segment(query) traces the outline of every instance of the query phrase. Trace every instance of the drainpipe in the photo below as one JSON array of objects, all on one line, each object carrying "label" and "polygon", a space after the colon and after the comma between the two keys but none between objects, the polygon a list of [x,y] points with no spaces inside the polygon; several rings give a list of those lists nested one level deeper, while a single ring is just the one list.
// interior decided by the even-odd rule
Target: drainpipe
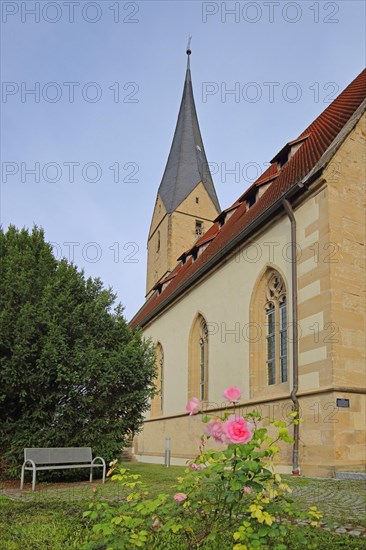
[{"label": "drainpipe", "polygon": [[[293,366],[293,385],[291,393],[291,399],[293,403],[293,411],[299,413],[299,402],[297,397],[298,385],[298,325],[297,302],[297,271],[296,246],[297,242],[296,237],[296,222],[293,209],[290,203],[287,199],[283,199],[282,203],[291,224],[291,280],[292,302],[292,344]],[[299,460],[299,424],[294,424],[293,429],[293,440],[294,438],[292,461],[292,475],[300,475]]]}]

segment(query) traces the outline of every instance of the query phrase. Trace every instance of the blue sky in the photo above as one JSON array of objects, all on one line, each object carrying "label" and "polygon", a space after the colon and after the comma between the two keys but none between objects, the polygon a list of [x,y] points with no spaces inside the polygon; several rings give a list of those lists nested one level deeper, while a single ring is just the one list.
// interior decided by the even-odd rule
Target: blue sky
[{"label": "blue sky", "polygon": [[249,186],[286,142],[295,138],[361,71],[365,63],[365,4],[361,1],[322,2],[245,2],[155,1],[121,2],[110,0],[91,2],[81,0],[77,2],[2,2],[1,193],[1,224],[6,228],[11,222],[19,227],[42,226],[57,255],[72,259],[87,275],[100,276],[106,286],[112,286],[124,306],[126,317],[130,319],[144,301],[146,273],[146,241],[155,199],[170,148],[182,93],[186,62],[185,51],[188,35],[192,35],[191,67],[196,104],[201,130],[221,207],[226,208]]}]

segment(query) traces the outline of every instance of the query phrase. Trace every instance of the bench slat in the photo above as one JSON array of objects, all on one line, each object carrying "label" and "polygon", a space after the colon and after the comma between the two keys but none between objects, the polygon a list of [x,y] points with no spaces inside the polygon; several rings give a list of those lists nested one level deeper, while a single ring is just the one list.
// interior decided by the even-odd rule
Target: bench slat
[{"label": "bench slat", "polygon": [[[52,465],[48,466],[36,466],[36,471],[43,470],[64,469],[80,468],[103,467],[103,464],[97,463],[93,463],[95,464],[88,463],[90,464],[71,464],[56,466],[57,465],[53,466]],[[32,471],[34,469],[30,466],[25,466],[24,470],[28,470]]]},{"label": "bench slat", "polygon": [[92,462],[92,451],[90,447],[71,448],[24,448],[24,460],[32,459],[35,464],[66,464],[80,462]]}]

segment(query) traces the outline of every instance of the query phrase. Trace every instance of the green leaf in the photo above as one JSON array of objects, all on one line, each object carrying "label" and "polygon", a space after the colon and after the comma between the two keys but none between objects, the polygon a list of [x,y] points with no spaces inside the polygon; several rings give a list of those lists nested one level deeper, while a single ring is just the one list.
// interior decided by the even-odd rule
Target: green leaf
[{"label": "green leaf", "polygon": [[[123,306],[115,303],[116,297],[111,290],[104,287],[100,279],[86,278],[83,272],[65,259],[57,260],[53,255],[51,245],[46,242],[43,230],[35,226],[31,231],[10,226],[6,231],[0,227],[1,282],[0,305],[0,331],[1,353],[0,384],[0,439],[4,464],[19,464],[24,449],[30,440],[33,447],[91,447],[95,456],[100,455],[108,462],[119,455],[125,436],[140,429],[151,398],[155,394],[156,359],[153,343],[143,338],[141,332],[132,330],[123,315]],[[53,472],[54,477],[60,474]]]},{"label": "green leaf", "polygon": [[257,461],[247,460],[242,466],[243,469],[248,470],[255,473],[259,470],[260,467]]}]

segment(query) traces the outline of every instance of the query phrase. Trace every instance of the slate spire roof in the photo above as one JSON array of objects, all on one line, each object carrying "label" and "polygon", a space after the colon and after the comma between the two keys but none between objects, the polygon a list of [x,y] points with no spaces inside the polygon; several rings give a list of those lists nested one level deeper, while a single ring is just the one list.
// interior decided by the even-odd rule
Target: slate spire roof
[{"label": "slate spire roof", "polygon": [[158,192],[168,213],[173,212],[188,196],[201,181],[219,213],[220,207],[210,172],[201,135],[194,101],[190,65],[190,58],[191,50],[187,48],[187,67],[182,98],[175,131],[171,148],[162,180]]}]

